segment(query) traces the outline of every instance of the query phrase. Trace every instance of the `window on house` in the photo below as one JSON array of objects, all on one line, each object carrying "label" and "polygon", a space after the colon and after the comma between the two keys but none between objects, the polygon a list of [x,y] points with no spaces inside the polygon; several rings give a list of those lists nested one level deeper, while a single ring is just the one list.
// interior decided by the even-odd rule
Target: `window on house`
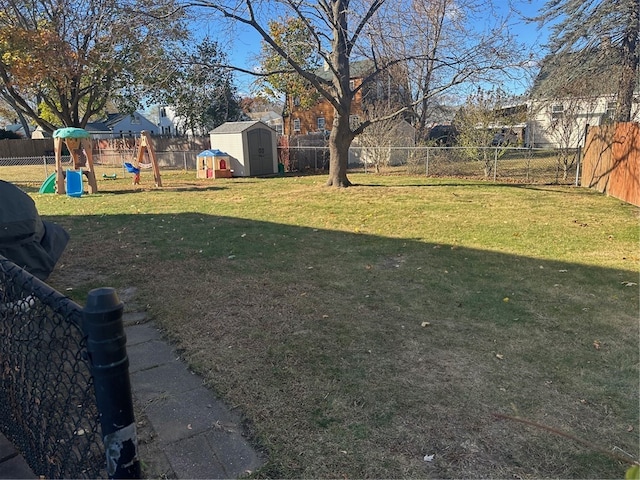
[{"label": "window on house", "polygon": [[276,133],[279,135],[283,135],[283,125],[281,124],[276,124],[275,127]]},{"label": "window on house", "polygon": [[350,115],[349,120],[350,127],[353,129],[358,127],[360,124],[360,119],[358,115]]},{"label": "window on house", "polygon": [[355,80],[350,80],[349,83],[349,87],[351,91],[352,89],[352,92],[355,88]]},{"label": "window on house", "polygon": [[162,118],[166,117],[166,110],[164,107],[160,109],[160,117]]},{"label": "window on house", "polygon": [[318,117],[317,120],[317,126],[318,130],[323,131],[325,128],[325,118],[323,117]]},{"label": "window on house", "polygon": [[551,108],[551,115],[552,119],[562,118],[564,111],[564,106],[561,104],[553,104]]},{"label": "window on house", "polygon": [[617,102],[615,101],[608,101],[606,105],[606,109],[605,116],[610,119],[614,119],[615,117],[617,106]]},{"label": "window on house", "polygon": [[301,124],[300,119],[294,119],[293,122],[293,131],[296,132],[300,132],[301,128]]},{"label": "window on house", "polygon": [[136,115],[131,115],[131,124],[140,124],[140,117]]},{"label": "window on house", "polygon": [[300,98],[298,97],[294,97],[293,102],[294,106],[300,106]]}]

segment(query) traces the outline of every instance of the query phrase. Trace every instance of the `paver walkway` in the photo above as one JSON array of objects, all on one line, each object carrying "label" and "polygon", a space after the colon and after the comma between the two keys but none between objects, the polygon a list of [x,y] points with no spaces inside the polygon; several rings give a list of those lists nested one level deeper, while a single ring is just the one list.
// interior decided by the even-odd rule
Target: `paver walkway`
[{"label": "paver walkway", "polygon": [[189,371],[172,348],[164,341],[156,328],[148,323],[136,324],[131,314],[125,316],[125,330],[127,337],[127,351],[130,362],[130,375],[135,402],[152,427],[154,434],[153,439],[140,438],[140,456],[145,462],[145,468],[154,473],[180,479],[215,478],[236,478],[262,466],[262,459],[241,434],[241,417],[231,410],[203,385],[201,378]]}]

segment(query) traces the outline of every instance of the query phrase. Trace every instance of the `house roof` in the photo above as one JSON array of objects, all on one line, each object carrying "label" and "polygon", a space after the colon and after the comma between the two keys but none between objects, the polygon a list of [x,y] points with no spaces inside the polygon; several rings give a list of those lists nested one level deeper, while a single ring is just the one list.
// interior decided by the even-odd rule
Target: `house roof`
[{"label": "house roof", "polygon": [[260,121],[245,121],[241,122],[227,122],[210,131],[209,133],[214,134],[224,134],[239,133],[243,132],[252,127],[259,124],[260,125],[271,130],[271,127]]},{"label": "house roof", "polygon": [[247,115],[253,120],[259,121],[266,122],[277,120],[282,120],[282,115],[272,110],[268,111],[256,112],[249,112]]},{"label": "house roof", "polygon": [[93,133],[104,132],[110,132],[110,130],[108,126],[103,122],[105,121],[99,121],[97,122],[89,122],[85,127],[86,130]]},{"label": "house roof", "polygon": [[[619,52],[615,50],[604,51],[595,49],[551,55],[544,58],[531,90],[531,95],[535,97],[558,96],[570,96],[573,92],[580,93],[585,92],[590,96],[599,96],[613,94],[617,92],[621,59]],[[640,76],[637,77],[636,91],[640,88]]]},{"label": "house roof", "polygon": [[[373,69],[373,62],[367,59],[363,60],[358,60],[350,62],[350,78],[360,78],[365,76],[370,73]],[[331,71],[326,65],[315,72],[316,74],[322,78],[329,80],[331,77]]]}]

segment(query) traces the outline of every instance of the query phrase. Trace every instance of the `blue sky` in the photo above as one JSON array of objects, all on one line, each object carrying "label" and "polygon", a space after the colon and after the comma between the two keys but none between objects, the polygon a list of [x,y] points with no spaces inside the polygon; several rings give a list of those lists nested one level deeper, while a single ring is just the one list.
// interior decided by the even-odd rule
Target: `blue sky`
[{"label": "blue sky", "polygon": [[[261,44],[259,35],[251,29],[243,26],[223,27],[218,23],[212,22],[214,16],[205,14],[194,24],[202,37],[208,32],[211,37],[221,42],[226,42],[225,38],[232,38],[234,43],[227,45],[227,52],[232,64],[250,69],[257,65],[255,58],[260,51]],[[539,29],[537,25],[525,21],[524,17],[534,17],[544,2],[535,0],[494,0],[495,11],[503,16],[511,11],[511,20],[510,24],[519,44],[523,44],[532,49],[539,55],[544,55],[543,47],[548,37],[548,29]],[[236,83],[242,95],[249,94],[250,84],[255,78],[249,75],[243,75],[236,72]],[[522,82],[518,82],[508,86],[512,93],[523,93],[528,85]],[[233,31],[228,30],[233,27]]]}]

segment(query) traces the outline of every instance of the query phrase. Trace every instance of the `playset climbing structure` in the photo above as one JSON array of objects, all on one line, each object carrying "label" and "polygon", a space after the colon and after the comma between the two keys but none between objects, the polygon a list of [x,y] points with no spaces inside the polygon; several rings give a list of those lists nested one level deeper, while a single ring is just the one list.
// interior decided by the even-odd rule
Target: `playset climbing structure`
[{"label": "playset climbing structure", "polygon": [[[92,153],[92,143],[89,132],[81,128],[69,127],[55,130],[53,134],[56,172],[55,190],[57,194],[62,194],[66,193],[66,184],[65,180],[67,172],[71,172],[74,179],[79,176],[80,180],[80,189],[82,185],[81,179],[83,174],[87,177],[88,185],[88,193],[96,193],[98,189],[94,169]],[[67,147],[73,162],[72,168],[70,168],[65,172],[62,165],[62,151],[63,141]]]}]

